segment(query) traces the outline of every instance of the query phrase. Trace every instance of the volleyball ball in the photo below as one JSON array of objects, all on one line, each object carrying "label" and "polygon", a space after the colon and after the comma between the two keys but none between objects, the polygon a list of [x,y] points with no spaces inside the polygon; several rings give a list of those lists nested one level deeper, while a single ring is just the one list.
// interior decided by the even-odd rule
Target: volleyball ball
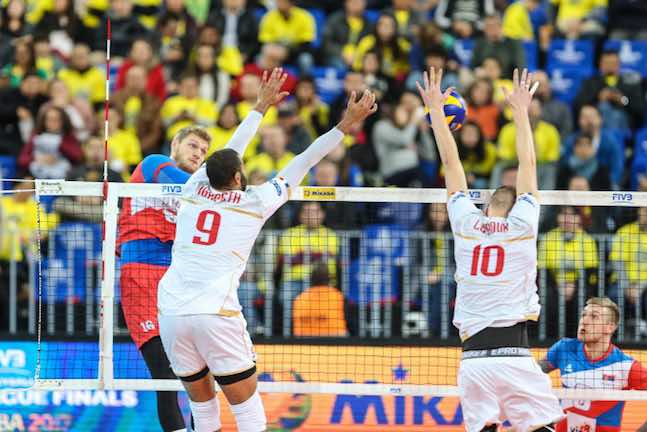
[{"label": "volleyball ball", "polygon": [[[446,121],[451,131],[456,131],[461,128],[467,117],[467,106],[461,95],[454,90],[453,89],[444,104],[444,112]],[[428,118],[431,123],[430,116]]]}]

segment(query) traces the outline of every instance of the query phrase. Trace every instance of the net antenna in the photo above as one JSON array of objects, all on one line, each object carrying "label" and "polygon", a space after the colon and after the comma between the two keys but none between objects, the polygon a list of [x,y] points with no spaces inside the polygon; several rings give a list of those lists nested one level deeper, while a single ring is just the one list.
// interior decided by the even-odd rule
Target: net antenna
[{"label": "net antenna", "polygon": [[106,291],[113,291],[112,286],[107,290],[106,275],[106,256],[115,250],[111,251],[106,242],[106,221],[108,217],[108,193],[109,189],[108,176],[108,170],[109,166],[108,155],[110,96],[110,74],[111,20],[108,15],[107,20],[106,47],[106,68],[104,114],[104,150],[103,173],[103,185],[102,189],[104,217],[102,223],[102,246],[101,269],[101,292],[99,316],[99,352],[98,385],[99,389],[105,388],[106,382],[111,383],[113,376],[112,351],[112,332],[106,335],[106,329],[112,329],[113,313],[113,296],[105,296]]}]

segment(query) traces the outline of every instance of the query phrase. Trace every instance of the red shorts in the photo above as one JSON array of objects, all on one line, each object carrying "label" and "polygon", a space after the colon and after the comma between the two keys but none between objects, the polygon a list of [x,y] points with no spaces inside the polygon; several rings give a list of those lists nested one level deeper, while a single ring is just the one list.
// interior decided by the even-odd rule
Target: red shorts
[{"label": "red shorts", "polygon": [[159,328],[157,316],[157,299],[158,283],[167,270],[165,266],[137,263],[129,263],[122,266],[120,279],[122,308],[128,329],[133,340],[138,348],[155,336],[159,336]]}]

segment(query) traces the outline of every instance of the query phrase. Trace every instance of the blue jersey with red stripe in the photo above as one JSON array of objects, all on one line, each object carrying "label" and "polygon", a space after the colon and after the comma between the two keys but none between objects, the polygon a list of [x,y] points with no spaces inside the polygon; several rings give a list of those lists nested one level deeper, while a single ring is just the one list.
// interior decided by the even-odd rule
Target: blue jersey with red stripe
[{"label": "blue jersey with red stripe", "polygon": [[[612,344],[603,356],[593,359],[588,356],[583,342],[576,339],[565,338],[553,345],[547,353],[547,359],[552,366],[560,370],[562,386],[567,388],[612,390],[647,389],[647,369],[643,368],[641,364]],[[562,400],[562,405],[567,413],[567,418],[557,425],[557,431],[569,431],[614,432],[620,431],[624,406],[624,401],[614,401]]]},{"label": "blue jersey with red stripe", "polygon": [[[118,245],[120,252],[122,265],[129,263],[141,263],[165,266],[170,265],[172,244],[175,236],[175,219],[179,203],[176,198],[158,198],[136,197],[124,199],[119,219]],[[135,169],[130,179],[130,183],[158,183],[183,184],[188,180],[190,174],[178,168],[174,160],[167,156],[156,154],[146,157]]]}]

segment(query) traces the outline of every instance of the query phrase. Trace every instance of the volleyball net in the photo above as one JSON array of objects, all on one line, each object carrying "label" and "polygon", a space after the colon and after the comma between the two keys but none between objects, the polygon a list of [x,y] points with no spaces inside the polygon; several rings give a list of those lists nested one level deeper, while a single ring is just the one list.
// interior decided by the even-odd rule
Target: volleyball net
[{"label": "volleyball net", "polygon": [[[453,240],[447,219],[445,190],[432,189],[295,187],[288,203],[268,221],[256,243],[237,292],[256,350],[260,392],[370,395],[457,396],[456,375],[460,357],[460,344],[452,322],[455,295]],[[151,380],[132,339],[145,341],[156,325],[142,318],[156,308],[156,299],[145,290],[163,275],[164,244],[137,241],[126,255],[122,249],[123,213],[152,209],[161,210],[172,222],[182,189],[180,185],[110,183],[105,203],[101,183],[37,181],[35,199],[38,203],[38,235],[32,240],[30,256],[35,257],[26,284],[33,293],[29,315],[40,343],[34,388],[43,390],[68,389],[177,390],[183,388],[178,380]],[[543,311],[538,322],[529,328],[533,353],[540,360],[552,344],[565,337],[575,337],[580,314],[590,296],[609,296],[621,307],[620,321],[613,341],[637,360],[647,362],[647,352],[640,344],[647,332],[643,295],[647,280],[647,193],[626,192],[583,192],[547,191],[541,192],[542,211],[538,250],[538,286]],[[647,392],[623,390],[627,372],[619,366],[616,372],[611,368],[604,390],[596,389],[593,380],[586,388],[562,389],[557,372],[552,375],[557,394],[582,400],[647,400]],[[196,225],[196,242],[217,242],[218,218],[209,214]],[[497,272],[499,255],[485,247],[478,256],[476,266],[486,273]],[[491,191],[474,189],[469,196],[478,205],[488,202]],[[121,285],[126,281],[137,288],[124,297]],[[138,226],[143,231],[156,227]],[[131,311],[124,315],[124,303]]]}]

